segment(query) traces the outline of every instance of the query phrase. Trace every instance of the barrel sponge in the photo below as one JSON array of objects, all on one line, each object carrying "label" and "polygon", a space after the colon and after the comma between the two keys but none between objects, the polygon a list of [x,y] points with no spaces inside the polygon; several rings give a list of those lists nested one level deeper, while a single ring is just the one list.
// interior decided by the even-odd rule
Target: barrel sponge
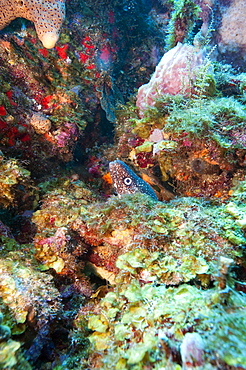
[{"label": "barrel sponge", "polygon": [[193,84],[199,69],[202,65],[204,61],[204,55],[202,50],[198,50],[192,45],[178,43],[177,45],[166,53],[164,55],[157,66],[153,75],[148,83],[141,86],[138,91],[136,104],[139,109],[140,116],[143,117],[145,110],[150,106],[154,106],[156,99],[164,94],[176,95],[177,94],[189,95],[191,91]]},{"label": "barrel sponge", "polygon": [[22,17],[34,22],[34,23],[38,37],[46,48],[50,48],[54,47],[59,37],[59,32],[65,17],[65,0],[0,0],[0,29],[2,29],[10,23],[14,19],[18,17]]}]

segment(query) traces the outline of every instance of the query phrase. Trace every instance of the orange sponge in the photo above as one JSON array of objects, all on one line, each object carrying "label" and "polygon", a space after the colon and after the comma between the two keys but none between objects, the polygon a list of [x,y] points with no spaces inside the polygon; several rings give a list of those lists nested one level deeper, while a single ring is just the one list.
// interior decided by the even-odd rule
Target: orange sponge
[{"label": "orange sponge", "polygon": [[43,44],[43,46],[49,49],[54,47],[59,37],[59,32],[62,24],[65,17],[65,0],[0,0],[0,29],[2,29],[10,23],[14,19],[18,17],[22,17],[34,22],[34,23],[38,37]]}]

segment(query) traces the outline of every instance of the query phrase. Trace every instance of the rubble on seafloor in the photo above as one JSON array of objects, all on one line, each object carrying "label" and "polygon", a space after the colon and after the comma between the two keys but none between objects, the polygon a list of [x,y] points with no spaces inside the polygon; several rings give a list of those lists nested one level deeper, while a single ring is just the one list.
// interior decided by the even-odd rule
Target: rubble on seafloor
[{"label": "rubble on seafloor", "polygon": [[[245,55],[239,28],[241,0],[225,5],[222,1],[66,1],[66,18],[60,30],[64,2],[56,2],[60,12],[53,37],[44,40],[38,29],[40,20],[46,30],[43,12],[33,17],[35,7],[42,9],[46,1],[24,1],[15,10],[16,2],[0,0],[0,4],[8,5],[4,25],[19,14],[34,22],[16,20],[0,31],[0,369],[84,370],[86,369],[144,370],[184,370],[246,369],[245,279],[246,179],[245,83],[246,80],[244,58],[234,63],[229,53]],[[107,165],[118,157],[153,187],[158,201],[142,193],[116,195]]]}]

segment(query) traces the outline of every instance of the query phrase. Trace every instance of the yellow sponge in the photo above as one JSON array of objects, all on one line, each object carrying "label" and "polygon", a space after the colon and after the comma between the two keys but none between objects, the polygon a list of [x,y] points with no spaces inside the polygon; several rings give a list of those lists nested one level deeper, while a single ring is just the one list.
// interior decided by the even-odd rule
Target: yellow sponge
[{"label": "yellow sponge", "polygon": [[59,32],[62,24],[65,17],[65,0],[0,0],[0,29],[2,29],[10,23],[14,19],[18,17],[22,17],[34,22],[34,23],[38,37],[46,48],[53,48],[55,45],[59,37]]}]

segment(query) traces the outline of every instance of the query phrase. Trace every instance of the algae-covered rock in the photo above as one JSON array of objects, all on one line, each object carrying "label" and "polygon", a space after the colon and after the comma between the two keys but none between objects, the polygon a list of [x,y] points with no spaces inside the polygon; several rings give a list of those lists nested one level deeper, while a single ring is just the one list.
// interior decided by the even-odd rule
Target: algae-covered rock
[{"label": "algae-covered rock", "polygon": [[[151,369],[177,369],[186,368],[188,359],[193,355],[185,340],[185,333],[197,333],[203,344],[194,365],[207,370],[214,370],[216,366],[227,367],[245,367],[245,336],[242,316],[246,305],[246,298],[241,281],[240,265],[244,265],[243,253],[246,240],[243,227],[235,220],[243,215],[238,206],[244,205],[243,192],[243,183],[239,183],[234,188],[230,202],[210,202],[192,198],[176,199],[167,203],[155,202],[143,194],[113,198],[105,204],[87,205],[84,213],[70,226],[87,242],[95,246],[89,258],[95,265],[102,266],[115,275],[113,288],[101,299],[96,295],[96,306],[88,306],[88,311],[82,309],[77,318],[75,324],[79,329],[83,314],[88,316],[88,328],[94,331],[89,338],[92,346],[91,361],[103,369],[143,369],[147,366]],[[232,278],[237,270],[236,264],[239,264],[238,279],[235,283]],[[96,218],[95,209],[100,216]]]},{"label": "algae-covered rock", "polygon": [[[89,258],[95,266],[103,267],[114,274],[118,272],[117,267],[126,271],[130,274],[134,268],[138,267],[137,274],[151,280],[162,281],[168,284],[175,284],[197,278],[206,285],[207,279],[213,277],[216,273],[216,265],[221,255],[237,259],[242,255],[242,246],[245,245],[246,240],[242,229],[227,212],[226,205],[213,204],[193,198],[174,199],[168,203],[155,202],[143,194],[136,194],[132,196],[124,196],[120,199],[115,197],[106,203],[86,206],[84,212],[71,225],[72,229],[87,243],[93,246]],[[118,261],[115,265],[116,257],[122,254]],[[128,255],[124,257],[126,250]]]},{"label": "algae-covered rock", "polygon": [[31,366],[25,359],[20,349],[21,347],[21,342],[11,339],[11,330],[7,325],[3,325],[3,321],[6,319],[0,311],[0,365],[1,369],[22,369],[31,370]]},{"label": "algae-covered rock", "polygon": [[[234,220],[234,216],[228,213],[230,203],[222,204],[218,202],[211,203],[200,199],[192,198],[174,199],[167,203],[157,202],[143,194],[125,195],[120,198],[112,197],[109,201],[93,203],[93,196],[81,183],[75,184],[68,181],[46,196],[41,209],[35,212],[33,220],[37,227],[35,240],[36,256],[45,268],[54,268],[56,272],[76,271],[77,257],[81,256],[84,262],[89,262],[98,274],[112,282],[119,268],[131,273],[137,263],[138,269],[137,274],[143,278],[159,281],[168,284],[177,284],[197,278],[205,286],[216,275],[216,266],[221,255],[232,259],[241,264],[242,248],[246,241],[242,225]],[[124,256],[119,258],[116,265],[116,258],[128,251],[129,253],[124,261]]]},{"label": "algae-covered rock", "polygon": [[[200,360],[204,365],[203,369],[213,368],[214,360],[221,366],[238,366],[244,368],[246,359],[245,354],[245,327],[243,315],[246,304],[246,297],[244,293],[238,292],[228,287],[227,292],[224,292],[217,287],[203,291],[193,286],[182,284],[178,287],[167,287],[162,284],[156,285],[151,282],[137,281],[121,270],[117,278],[117,287],[108,293],[100,302],[98,306],[99,313],[89,317],[88,324],[93,331],[90,340],[94,349],[100,357],[101,369],[108,369],[113,368],[118,369],[145,369],[146,365],[151,369],[181,369],[181,361],[179,348],[184,339],[185,333],[190,332],[197,332],[203,342],[202,352]],[[183,343],[182,354],[183,362],[189,355],[189,347],[185,349]]]},{"label": "algae-covered rock", "polygon": [[60,178],[58,181],[41,183],[40,188],[46,195],[43,200],[43,204],[42,209],[36,211],[33,216],[32,220],[35,224],[37,228],[34,244],[36,249],[36,257],[43,265],[43,269],[53,268],[56,272],[60,273],[64,268],[70,270],[76,270],[76,264],[75,257],[72,250],[81,249],[81,255],[85,248],[76,244],[73,246],[71,234],[69,230],[69,225],[77,219],[84,211],[87,204],[92,201],[95,197],[92,192],[88,189],[82,181],[73,181],[68,178]]},{"label": "algae-covered rock", "polygon": [[20,347],[20,343],[16,341],[10,340],[5,343],[1,343],[0,346],[0,364],[2,369],[11,369],[17,364],[16,353],[19,349]]},{"label": "algae-covered rock", "polygon": [[13,334],[18,334],[24,332],[27,325],[32,325],[36,324],[41,326],[53,320],[61,308],[60,295],[54,284],[52,277],[49,275],[40,271],[37,261],[34,258],[32,249],[28,246],[22,245],[22,251],[14,239],[10,239],[6,237],[1,237],[0,277],[0,303],[1,309],[5,314],[5,321],[11,328]]},{"label": "algae-covered rock", "polygon": [[25,195],[25,202],[29,201],[30,205],[32,205],[33,193],[33,189],[30,177],[30,172],[20,165],[16,159],[5,159],[0,152],[0,186],[1,190],[0,197],[0,205],[6,208],[6,207],[19,205],[20,206],[24,204],[23,199]]}]

